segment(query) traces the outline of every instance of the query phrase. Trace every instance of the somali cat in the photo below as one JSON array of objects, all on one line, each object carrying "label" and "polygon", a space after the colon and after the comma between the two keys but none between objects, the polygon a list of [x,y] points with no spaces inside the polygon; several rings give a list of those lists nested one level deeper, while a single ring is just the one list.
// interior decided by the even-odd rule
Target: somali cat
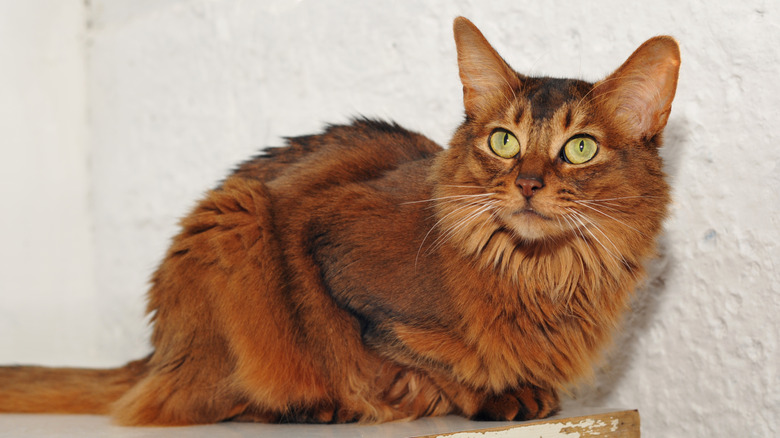
[{"label": "somali cat", "polygon": [[0,369],[0,412],[108,413],[123,425],[184,425],[228,420],[274,422],[378,422],[454,413],[477,419],[529,419],[549,416],[559,408],[558,391],[590,372],[594,361],[626,307],[632,289],[643,276],[642,262],[652,256],[670,196],[658,151],[675,92],[680,61],[678,46],[671,37],[656,37],[643,44],[615,73],[598,82],[523,76],[511,70],[470,21],[460,17],[453,22],[466,116],[447,149],[396,125],[362,119],[345,126],[331,126],[323,134],[291,138],[285,147],[271,149],[243,164],[181,221],[182,229],[153,277],[148,308],[153,317],[153,354],[115,370],[94,370],[9,367]]}]

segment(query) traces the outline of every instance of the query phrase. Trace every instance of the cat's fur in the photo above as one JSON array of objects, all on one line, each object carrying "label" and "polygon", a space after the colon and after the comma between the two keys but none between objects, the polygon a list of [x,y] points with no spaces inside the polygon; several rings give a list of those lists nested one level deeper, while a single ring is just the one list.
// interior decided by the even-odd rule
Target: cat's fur
[{"label": "cat's fur", "polygon": [[[526,77],[513,72],[467,19],[457,18],[454,25],[466,115],[446,151],[424,137],[391,124],[368,120],[328,128],[323,134],[289,139],[287,147],[272,149],[242,165],[181,221],[182,228],[153,278],[148,309],[153,316],[153,354],[114,371],[9,367],[0,369],[0,412],[105,412],[124,425],[182,425],[226,420],[331,422],[380,421],[455,413],[470,417],[520,419],[544,417],[558,409],[557,391],[587,373],[624,309],[631,291],[643,275],[642,262],[652,255],[669,199],[658,151],[676,87],[680,51],[671,37],[656,37],[643,44],[614,74],[594,84],[578,80]],[[598,154],[586,164],[571,165],[560,153],[568,139],[584,133],[598,143]],[[489,136],[498,128],[515,134],[522,148],[514,158],[499,158],[489,147]]]}]

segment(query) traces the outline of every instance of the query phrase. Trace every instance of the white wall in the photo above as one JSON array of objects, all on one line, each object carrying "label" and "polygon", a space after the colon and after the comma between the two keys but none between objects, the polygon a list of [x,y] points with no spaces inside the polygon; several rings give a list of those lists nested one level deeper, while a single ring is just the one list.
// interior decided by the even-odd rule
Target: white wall
[{"label": "white wall", "polygon": [[95,348],[98,308],[95,301],[95,285],[92,268],[92,217],[89,210],[88,151],[86,116],[85,47],[85,12],[82,0],[35,0],[31,1],[0,1],[0,238],[0,362],[14,361],[46,363],[76,363],[96,361],[100,354]]},{"label": "white wall", "polygon": [[[640,408],[645,436],[777,436],[780,407],[777,340],[780,309],[780,276],[774,268],[780,260],[780,184],[778,143],[780,3],[768,1],[719,2],[663,0],[630,4],[622,1],[585,2],[479,1],[372,2],[336,1],[92,0],[87,67],[88,79],[91,216],[56,222],[72,230],[54,234],[74,239],[44,246],[47,257],[32,267],[17,236],[38,234],[41,228],[31,220],[2,227],[2,239],[18,249],[3,249],[3,269],[11,273],[0,278],[2,338],[0,359],[68,363],[81,356],[83,365],[117,364],[148,352],[143,296],[147,279],[161,257],[178,220],[201,193],[214,185],[233,165],[266,145],[279,145],[281,136],[314,133],[326,122],[342,122],[354,114],[388,117],[444,143],[461,118],[461,99],[450,22],[456,14],[470,17],[515,69],[529,73],[597,79],[614,69],[647,37],[668,32],[682,44],[683,63],[679,89],[667,131],[666,166],[675,186],[675,202],[651,283],[637,294],[635,310],[600,372],[595,389],[579,390],[579,403]],[[18,146],[3,148],[4,154],[37,163],[52,153],[30,149],[42,123],[59,124],[80,112],[48,113],[34,110],[13,127],[19,130]],[[6,181],[50,179],[51,171],[3,164],[15,178]],[[0,87],[15,87],[50,70],[35,63],[18,66],[28,78],[0,80]],[[11,196],[15,203],[37,199],[45,191],[19,185]],[[72,278],[91,286],[90,247],[93,251],[97,294],[92,298],[90,286],[62,288]],[[96,329],[93,337],[64,321],[69,318]],[[75,171],[72,184],[53,184],[84,194]],[[85,134],[80,132],[74,147],[83,158]],[[67,100],[81,108],[85,94],[76,93]],[[52,29],[39,21],[35,35]],[[78,37],[78,28],[57,33]],[[3,49],[29,46],[1,42]],[[33,292],[45,301],[34,307]],[[75,90],[66,83],[57,90]]]}]

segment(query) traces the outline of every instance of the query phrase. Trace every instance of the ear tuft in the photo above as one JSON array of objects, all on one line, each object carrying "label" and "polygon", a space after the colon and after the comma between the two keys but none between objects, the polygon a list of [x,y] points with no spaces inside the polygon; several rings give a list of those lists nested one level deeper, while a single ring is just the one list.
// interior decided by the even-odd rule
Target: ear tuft
[{"label": "ear tuft", "polygon": [[677,86],[680,62],[680,53],[678,43],[670,36],[658,36],[650,39],[640,46],[621,67],[608,77],[595,85],[594,92],[597,98],[605,104],[617,122],[629,133],[639,138],[648,139],[660,133],[666,125]]},{"label": "ear tuft", "polygon": [[467,114],[472,115],[479,112],[489,106],[495,98],[505,101],[514,94],[514,90],[520,87],[520,80],[518,76],[491,46],[474,24],[464,17],[459,17],[454,20],[453,28],[457,51],[460,76],[464,91],[464,104]]}]

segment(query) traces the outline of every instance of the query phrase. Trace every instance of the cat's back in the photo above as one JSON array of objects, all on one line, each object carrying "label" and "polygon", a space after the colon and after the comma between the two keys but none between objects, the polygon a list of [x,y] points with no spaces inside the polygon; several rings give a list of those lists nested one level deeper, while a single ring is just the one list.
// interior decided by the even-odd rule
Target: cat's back
[{"label": "cat's back", "polygon": [[423,135],[405,129],[394,123],[368,119],[358,119],[347,125],[331,125],[321,134],[287,138],[287,146],[266,149],[262,154],[240,165],[230,177],[260,180],[271,188],[296,187],[300,189],[322,189],[330,186],[375,179],[405,163],[430,158],[443,149]]}]

